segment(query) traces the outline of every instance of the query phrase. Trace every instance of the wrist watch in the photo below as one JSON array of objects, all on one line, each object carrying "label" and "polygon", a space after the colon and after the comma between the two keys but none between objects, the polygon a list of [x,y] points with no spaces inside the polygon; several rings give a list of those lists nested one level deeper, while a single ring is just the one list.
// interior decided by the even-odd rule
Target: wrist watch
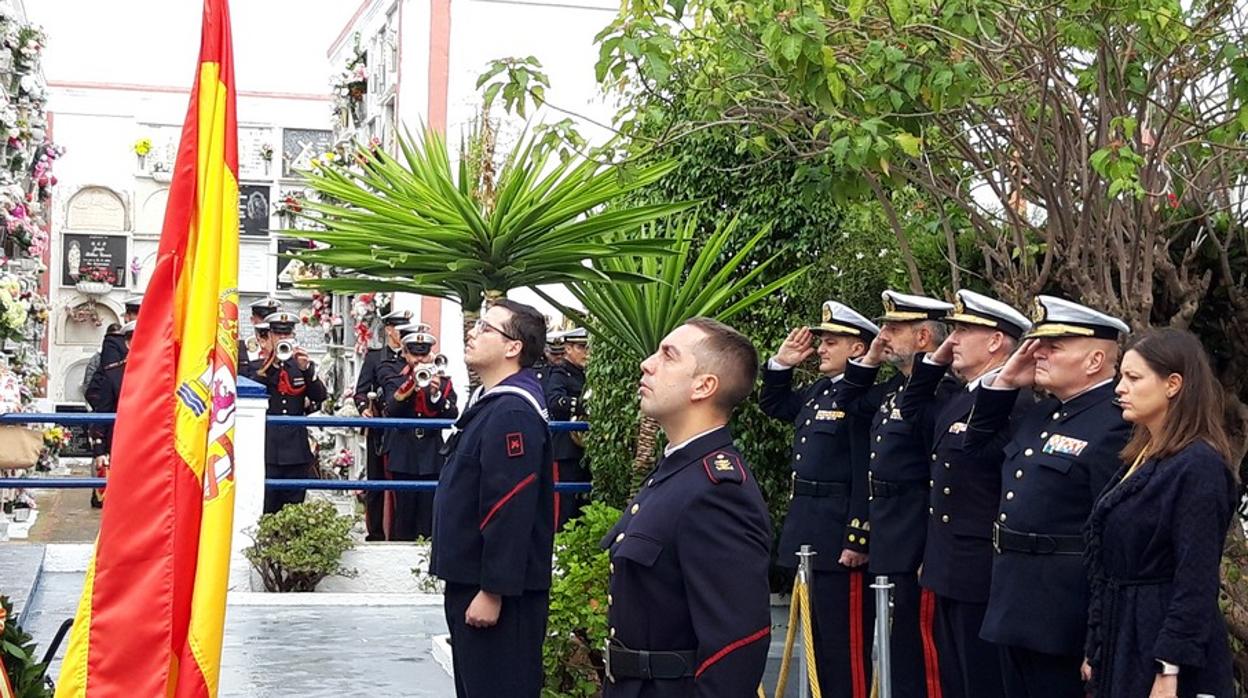
[{"label": "wrist watch", "polygon": [[1178,665],[1170,663],[1160,659],[1156,660],[1158,668],[1158,673],[1164,676],[1178,676],[1180,669]]}]

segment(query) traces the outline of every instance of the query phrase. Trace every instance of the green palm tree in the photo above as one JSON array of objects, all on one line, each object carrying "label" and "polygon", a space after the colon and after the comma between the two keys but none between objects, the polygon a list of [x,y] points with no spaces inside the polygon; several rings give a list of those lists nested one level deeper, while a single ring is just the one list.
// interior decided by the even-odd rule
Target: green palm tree
[{"label": "green palm tree", "polygon": [[[640,283],[648,278],[614,261],[672,253],[670,241],[630,236],[645,224],[694,206],[693,202],[608,207],[626,193],[652,184],[675,168],[670,160],[625,169],[586,159],[559,162],[549,147],[528,136],[505,159],[495,181],[492,160],[492,137],[487,128],[474,134],[454,167],[443,137],[427,129],[418,143],[408,135],[399,137],[400,160],[377,148],[355,147],[349,166],[321,165],[303,176],[320,201],[307,201],[301,214],[324,228],[291,234],[324,244],[295,254],[300,260],[334,267],[347,276],[316,280],[306,285],[337,292],[402,291],[457,301],[464,310],[464,333],[480,315],[482,305],[504,296],[509,289],[543,284],[605,282]],[[484,141],[485,155],[475,152]]]},{"label": "green palm tree", "polygon": [[[583,312],[566,306],[538,289],[539,293],[566,315],[577,317],[596,340],[608,344],[639,363],[657,350],[662,338],[691,317],[703,316],[726,321],[784,288],[810,268],[805,266],[751,289],[780,254],[752,266],[748,261],[753,250],[770,234],[770,225],[757,231],[726,259],[725,252],[738,231],[738,218],[720,221],[695,255],[691,243],[697,237],[701,222],[695,213],[649,226],[648,238],[658,241],[669,241],[675,245],[675,256],[641,258],[614,258],[601,262],[603,270],[648,277],[654,281],[629,285],[574,282],[567,287],[587,311]],[[633,490],[653,465],[659,427],[656,420],[642,415],[634,453]]]}]

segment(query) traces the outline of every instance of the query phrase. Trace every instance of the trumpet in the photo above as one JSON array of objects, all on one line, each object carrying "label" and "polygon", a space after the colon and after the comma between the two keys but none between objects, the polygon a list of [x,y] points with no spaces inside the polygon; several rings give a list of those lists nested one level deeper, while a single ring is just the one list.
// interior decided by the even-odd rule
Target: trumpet
[{"label": "trumpet", "polygon": [[433,359],[433,369],[439,377],[445,377],[448,375],[449,359],[443,354],[437,354]]},{"label": "trumpet", "polygon": [[292,339],[282,339],[277,342],[275,348],[275,358],[280,362],[284,362],[293,357],[298,345]]},{"label": "trumpet", "polygon": [[412,376],[414,382],[417,387],[422,389],[428,387],[432,382],[434,371],[429,365],[421,365],[414,369]]}]

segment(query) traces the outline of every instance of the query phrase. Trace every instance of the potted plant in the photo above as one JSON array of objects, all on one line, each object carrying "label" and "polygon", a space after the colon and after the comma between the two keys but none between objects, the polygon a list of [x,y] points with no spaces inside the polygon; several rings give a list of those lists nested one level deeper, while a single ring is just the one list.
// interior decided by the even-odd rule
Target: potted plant
[{"label": "potted plant", "polygon": [[332,575],[355,576],[354,570],[347,569],[340,563],[343,553],[354,547],[350,532],[354,522],[353,517],[339,515],[331,503],[323,500],[313,500],[298,504],[289,504],[277,512],[263,515],[255,529],[247,532],[255,543],[243,551],[262,581],[266,590],[272,592],[311,592],[323,578]]},{"label": "potted plant", "polygon": [[145,170],[146,166],[146,159],[152,148],[152,140],[146,136],[137,140],[134,144],[133,149],[137,157],[137,162],[139,170]]},{"label": "potted plant", "polygon": [[116,274],[110,268],[99,266],[84,266],[79,269],[78,277],[75,287],[80,293],[90,296],[102,296],[112,290],[117,280]]}]

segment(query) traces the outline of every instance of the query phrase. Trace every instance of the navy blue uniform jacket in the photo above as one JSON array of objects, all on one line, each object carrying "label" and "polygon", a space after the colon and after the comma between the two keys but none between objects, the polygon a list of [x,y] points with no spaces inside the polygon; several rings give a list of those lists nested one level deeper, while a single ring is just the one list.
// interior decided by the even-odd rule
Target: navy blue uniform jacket
[{"label": "navy blue uniform jacket", "polygon": [[[547,398],[551,419],[555,421],[570,421],[575,417],[573,407],[582,397],[586,381],[585,370],[565,360],[564,362],[550,368],[550,374],[544,387]],[[575,443],[572,432],[559,432],[552,435],[553,443],[553,455],[555,460],[580,460],[584,454],[584,449]]]},{"label": "navy blue uniform jacket", "polygon": [[605,698],[665,698],[669,697],[726,698],[753,698],[765,667],[770,631],[768,567],[771,538],[768,510],[751,472],[732,442],[730,431],[725,426],[700,437],[660,461],[602,544],[610,551],[611,574],[608,589],[608,619],[610,640],[634,650],[695,651],[697,664],[694,677],[678,680],[620,679],[605,685]]},{"label": "navy blue uniform jacket", "polygon": [[[1095,500],[1121,463],[1119,453],[1130,437],[1130,425],[1122,419],[1121,409],[1113,403],[1114,385],[1112,381],[1077,396],[1065,403],[1051,397],[1029,408],[1014,424],[1001,467],[1002,488],[998,512],[1006,517],[1000,524],[1016,532],[1080,537]],[[1080,656],[1086,631],[1087,583],[1081,554],[1033,554],[1009,550],[994,555],[988,606],[981,634],[988,641],[1055,655]],[[978,393],[975,408],[968,426],[966,442],[992,441],[1006,428],[1018,391],[983,388]]]},{"label": "navy blue uniform jacket", "polygon": [[[382,364],[377,373],[382,385],[381,395],[384,401],[384,416],[400,418],[429,418],[450,419],[458,416],[457,397],[449,378],[442,378],[442,390],[436,401],[430,387],[414,389],[404,401],[397,398],[398,392],[411,390],[408,365],[404,362],[390,361]],[[444,459],[442,452],[444,442],[441,429],[392,429],[384,430],[382,452],[388,454],[387,470],[420,475],[435,475],[440,472]]]},{"label": "navy blue uniform jacket", "polygon": [[543,395],[534,373],[526,369],[510,376],[485,393],[477,392],[458,421],[448,447],[452,450],[440,476],[434,502],[431,573],[448,582],[476,586],[489,593],[515,597],[526,591],[549,589],[553,546],[553,477],[549,430]]},{"label": "navy blue uniform jacket", "polygon": [[1100,698],[1147,696],[1157,671],[1157,658],[1180,666],[1177,695],[1188,698],[1200,693],[1233,697],[1231,660],[1225,624],[1218,604],[1220,556],[1234,515],[1235,483],[1223,459],[1208,445],[1200,441],[1163,460],[1150,459],[1124,481],[1126,467],[1120,469],[1096,503],[1088,525],[1087,563],[1092,590],[1086,652],[1093,670],[1094,695]]},{"label": "navy blue uniform jacket", "polygon": [[843,380],[823,377],[802,391],[794,391],[791,386],[793,371],[765,368],[759,404],[766,415],[794,424],[795,428],[790,466],[796,478],[823,483],[835,483],[840,492],[827,496],[793,494],[777,548],[778,564],[790,568],[798,566],[796,554],[804,543],[819,553],[812,559],[813,569],[825,571],[848,571],[838,561],[843,548],[867,553],[869,532],[867,479],[869,419],[850,411],[842,396]]},{"label": "navy blue uniform jacket", "polygon": [[[849,362],[845,373],[843,393],[851,405],[871,410],[872,427],[869,436],[869,479],[882,483],[869,493],[869,519],[871,523],[871,547],[868,567],[871,573],[881,575],[915,573],[922,563],[927,531],[933,410],[924,410],[904,420],[899,406],[906,389],[907,378],[900,373],[878,386],[874,385],[879,369]],[[936,385],[936,403],[959,391],[956,379],[947,377]],[[860,395],[868,397],[857,403],[853,398]]]},{"label": "navy blue uniform jacket", "polygon": [[[267,415],[303,416],[317,411],[327,396],[326,388],[315,372],[315,363],[309,362],[308,370],[300,370],[296,361],[293,357],[282,363],[275,362],[262,376],[258,370],[264,365],[261,359],[252,364],[256,367],[255,380],[265,385],[268,391],[269,403]],[[305,465],[311,463],[314,457],[310,447],[307,428],[303,426],[281,425],[269,425],[266,430],[265,462],[274,465]]]},{"label": "navy blue uniform jacket", "polygon": [[369,350],[365,355],[357,374],[353,397],[357,410],[362,413],[368,406],[368,392],[376,393],[378,404],[382,399],[382,383],[379,368],[391,362],[398,362],[400,371],[404,363],[400,353],[387,345],[377,349]]}]

